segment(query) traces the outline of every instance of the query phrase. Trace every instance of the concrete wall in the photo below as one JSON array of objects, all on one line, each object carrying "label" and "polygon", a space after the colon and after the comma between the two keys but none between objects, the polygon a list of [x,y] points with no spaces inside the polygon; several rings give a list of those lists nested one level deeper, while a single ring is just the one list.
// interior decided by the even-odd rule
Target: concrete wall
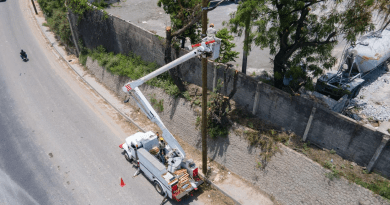
[{"label": "concrete wall", "polygon": [[[312,101],[299,96],[292,96],[267,84],[259,84],[259,105],[255,108],[257,117],[275,126],[294,131],[298,136],[303,136],[313,107],[317,107],[308,135],[309,141],[327,149],[333,149],[341,156],[357,163],[362,166],[367,166],[374,154],[382,139],[383,134],[359,124],[355,121],[332,111]],[[133,52],[139,55],[146,61],[156,62],[160,65],[164,65],[164,40],[148,31],[114,16],[110,16],[105,20],[101,11],[95,11],[86,12],[80,22],[74,14],[70,14],[70,19],[77,41],[82,40],[86,47],[92,49],[102,44],[109,51],[116,53],[124,53]],[[252,112],[258,82],[249,76],[238,72],[237,81],[237,92],[233,98],[237,104]],[[223,65],[219,66],[209,61],[208,68],[208,87],[211,91],[214,74],[214,69],[217,69],[216,79],[221,79],[224,83],[223,93],[229,94],[233,88],[235,71]],[[179,74],[185,81],[201,86],[201,62],[196,57],[179,66]],[[172,106],[169,121],[165,121],[180,127],[176,131],[179,136],[194,132],[192,128],[187,128],[180,117],[176,120],[176,107],[184,103],[182,99],[168,100]],[[373,169],[390,178],[390,148],[387,144]],[[124,95],[119,88],[129,80],[122,77],[112,77],[116,78],[111,82],[107,82],[107,86],[113,88],[118,95]],[[222,163],[230,152],[224,148],[229,145],[215,143],[215,148],[218,154],[214,157],[221,157]],[[147,86],[146,90],[155,90]],[[188,112],[183,110],[178,115]],[[188,51],[180,51],[181,55]],[[196,145],[200,142],[192,142]]]},{"label": "concrete wall", "polygon": [[[247,141],[241,136],[237,136],[234,131],[227,138],[208,139],[208,156],[214,160],[255,185],[268,194],[275,196],[276,200],[284,204],[327,204],[331,205],[338,204],[387,204],[387,202],[377,195],[375,195],[370,191],[344,179],[330,181],[325,175],[325,169],[318,164],[308,159],[304,156],[282,145],[281,146],[282,153],[277,153],[268,164],[264,170],[257,168],[257,164],[260,160],[260,149],[249,145]],[[149,101],[152,96],[159,100],[164,99],[164,111],[158,114],[172,134],[201,151],[201,135],[195,124],[197,115],[194,110],[198,109],[182,98],[175,98],[166,94],[162,89],[147,85],[139,87]],[[88,72],[93,75],[102,83],[123,99],[125,96],[121,89],[122,85],[132,79],[112,75],[103,68],[99,66],[97,62],[88,58],[87,63]],[[129,101],[134,105],[136,103]]]}]

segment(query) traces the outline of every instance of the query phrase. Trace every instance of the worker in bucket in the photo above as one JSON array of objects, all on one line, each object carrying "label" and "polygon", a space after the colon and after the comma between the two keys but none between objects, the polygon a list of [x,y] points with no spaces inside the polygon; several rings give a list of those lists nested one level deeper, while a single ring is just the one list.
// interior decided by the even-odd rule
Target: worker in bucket
[{"label": "worker in bucket", "polygon": [[163,164],[165,163],[165,143],[163,137],[160,137],[158,131],[156,134],[159,139],[159,153],[160,159]]},{"label": "worker in bucket", "polygon": [[217,31],[218,30],[214,29],[214,25],[212,22],[207,30],[207,36],[211,37],[215,37]]}]

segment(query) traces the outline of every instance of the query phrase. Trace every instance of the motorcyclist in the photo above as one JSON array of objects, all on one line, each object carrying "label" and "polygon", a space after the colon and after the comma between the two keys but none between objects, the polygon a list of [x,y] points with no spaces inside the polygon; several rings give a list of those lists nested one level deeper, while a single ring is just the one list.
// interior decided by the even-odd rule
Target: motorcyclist
[{"label": "motorcyclist", "polygon": [[27,58],[27,55],[25,51],[21,50],[20,54],[22,58]]}]

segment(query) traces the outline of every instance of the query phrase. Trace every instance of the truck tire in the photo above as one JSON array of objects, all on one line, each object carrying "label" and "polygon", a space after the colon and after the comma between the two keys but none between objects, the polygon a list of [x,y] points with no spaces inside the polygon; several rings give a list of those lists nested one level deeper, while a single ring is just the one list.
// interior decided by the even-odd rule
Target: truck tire
[{"label": "truck tire", "polygon": [[130,157],[129,156],[127,152],[125,152],[125,158],[128,162],[132,163],[133,159]]},{"label": "truck tire", "polygon": [[154,181],[154,186],[156,190],[159,194],[163,196],[164,195],[164,191],[159,182],[158,181]]}]

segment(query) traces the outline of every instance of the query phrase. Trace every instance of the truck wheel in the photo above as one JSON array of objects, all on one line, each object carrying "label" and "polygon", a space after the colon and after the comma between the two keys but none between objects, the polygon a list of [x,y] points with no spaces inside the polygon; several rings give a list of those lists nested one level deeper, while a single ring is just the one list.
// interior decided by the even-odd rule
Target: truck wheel
[{"label": "truck wheel", "polygon": [[133,159],[130,157],[129,156],[127,152],[125,152],[125,158],[128,162],[132,163]]},{"label": "truck wheel", "polygon": [[163,196],[164,194],[163,188],[161,186],[159,182],[155,181],[154,182],[154,186],[156,190],[159,194]]}]

